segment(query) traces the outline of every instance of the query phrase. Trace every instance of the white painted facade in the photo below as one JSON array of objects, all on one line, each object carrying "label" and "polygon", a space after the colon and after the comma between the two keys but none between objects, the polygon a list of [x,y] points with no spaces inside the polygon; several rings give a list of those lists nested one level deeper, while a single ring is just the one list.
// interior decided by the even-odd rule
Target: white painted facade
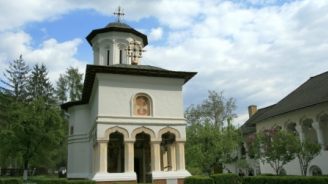
[{"label": "white painted facade", "polygon": [[[285,130],[299,137],[300,141],[308,141],[320,145],[321,147],[320,153],[309,163],[307,170],[307,175],[328,175],[328,101],[327,97],[328,91],[327,85],[328,79],[328,72],[325,72],[312,77],[277,103],[273,105],[257,110],[257,106],[254,105],[248,106],[249,118],[240,128],[244,139],[243,145],[240,146],[238,161],[232,164],[226,164],[226,172],[242,173],[246,175],[253,174],[251,175],[264,174],[276,174],[268,163],[252,158],[248,153],[249,142],[255,139],[255,134],[273,128],[277,128]],[[296,158],[283,166],[283,172],[280,174],[295,175],[302,175],[298,158]],[[242,166],[237,165],[238,162],[242,161],[247,163]]]},{"label": "white painted facade", "polygon": [[[296,131],[299,136],[301,140],[310,139],[317,143],[321,144],[321,149],[320,154],[313,159],[308,166],[307,175],[311,176],[315,173],[314,169],[319,169],[322,175],[328,175],[328,103],[322,103],[316,105],[304,108],[269,118],[260,122],[256,123],[256,132],[258,132],[275,127],[280,127],[284,130],[291,131],[289,130],[291,124],[295,125],[295,130],[291,130],[292,131]],[[249,175],[249,171],[252,169],[253,175],[264,174],[275,174],[275,172],[270,165],[259,160],[252,159],[248,153],[247,148],[247,144],[245,140],[244,142],[246,154],[242,156],[239,151],[239,159],[245,159],[248,165],[248,168],[242,168],[238,166],[237,162],[229,164],[225,164],[225,168],[224,173],[229,171],[238,174],[241,172],[245,174],[245,175]],[[283,168],[287,175],[302,175],[299,162],[297,158],[286,164]],[[304,122],[309,122],[308,126],[304,126]],[[245,135],[244,139],[246,140],[248,135]]]},{"label": "white painted facade", "polygon": [[[158,77],[125,74],[105,73],[96,73],[88,103],[69,106],[67,109],[69,116],[69,126],[70,134],[68,140],[68,159],[67,178],[86,178],[98,181],[137,181],[138,176],[135,167],[135,149],[136,138],[139,134],[144,133],[150,137],[150,160],[151,168],[150,173],[153,180],[165,180],[178,182],[178,179],[183,179],[191,174],[185,169],[184,146],[186,139],[186,122],[184,118],[182,89],[185,79],[181,78]],[[124,32],[107,32],[96,35],[91,41],[94,53],[94,65],[110,66],[117,64],[132,64],[131,57],[128,57],[126,50],[130,42],[137,42],[139,46],[144,47],[143,39],[133,34]],[[124,152],[124,166],[120,167],[120,172],[109,172],[109,148],[110,136],[115,133],[118,133],[123,136]],[[134,109],[137,105],[135,100],[138,93],[147,97],[150,103],[147,110],[150,111],[149,115],[142,116],[134,114]],[[164,134],[174,134],[174,142],[163,148]],[[143,170],[149,166],[142,166]],[[134,60],[135,64],[139,62]]]},{"label": "white painted facade", "polygon": [[[319,155],[313,159],[309,165],[308,170],[308,175],[312,175],[312,169],[316,167],[320,168],[322,174],[327,175],[328,173],[328,141],[326,137],[328,136],[328,132],[327,125],[328,121],[322,119],[323,117],[328,116],[328,103],[323,103],[310,107],[304,108],[299,110],[273,117],[256,124],[256,128],[257,132],[266,129],[273,127],[279,126],[283,129],[287,130],[287,126],[292,123],[295,123],[297,132],[302,140],[309,138],[311,139],[314,138],[316,142],[320,144],[322,149]],[[284,166],[284,169],[288,175],[301,175],[301,171],[298,159],[297,158]],[[304,134],[307,134],[304,126],[302,127],[303,122],[308,120],[312,121],[311,125],[311,129],[314,130],[307,138]],[[273,169],[267,164],[263,164],[263,163],[259,161],[261,173],[274,173]]]}]

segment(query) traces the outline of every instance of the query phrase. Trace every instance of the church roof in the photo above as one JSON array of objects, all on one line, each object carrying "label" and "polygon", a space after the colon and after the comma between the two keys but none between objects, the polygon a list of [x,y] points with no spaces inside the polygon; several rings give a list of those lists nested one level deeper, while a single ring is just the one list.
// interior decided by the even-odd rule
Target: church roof
[{"label": "church roof", "polygon": [[128,25],[124,23],[118,22],[109,23],[109,24],[103,28],[97,29],[92,30],[86,38],[90,45],[92,45],[91,40],[99,34],[103,33],[112,32],[124,32],[133,34],[142,38],[144,46],[145,46],[148,44],[148,40],[146,35],[134,29]]},{"label": "church roof", "polygon": [[261,112],[262,108],[250,118],[245,124],[249,123],[253,124],[258,123],[263,120],[273,117],[287,113],[297,110],[323,103],[328,102],[328,72],[326,72],[312,77],[276,104],[266,108],[264,108],[265,110]]},{"label": "church roof", "polygon": [[79,101],[68,102],[61,105],[61,108],[66,110],[70,107],[77,105],[88,104],[90,98],[95,77],[97,73],[103,73],[118,74],[144,76],[158,77],[171,78],[179,78],[184,79],[185,83],[198,73],[197,72],[193,72],[173,71],[164,69],[148,65],[134,65],[120,64],[108,66],[94,65],[87,65],[82,95],[82,99]]},{"label": "church roof", "polygon": [[274,107],[274,105],[273,105],[260,109],[253,115],[240,127],[242,132],[242,133],[246,134],[251,133],[256,131],[255,127],[255,123],[253,122],[255,122],[265,113]]}]

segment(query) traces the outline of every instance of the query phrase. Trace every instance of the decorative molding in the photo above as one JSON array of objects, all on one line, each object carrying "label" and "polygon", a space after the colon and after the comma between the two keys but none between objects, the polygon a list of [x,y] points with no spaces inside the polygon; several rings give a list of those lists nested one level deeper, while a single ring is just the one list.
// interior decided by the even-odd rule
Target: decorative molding
[{"label": "decorative molding", "polygon": [[109,140],[110,133],[111,134],[117,132],[121,133],[122,135],[123,133],[124,139],[124,140],[129,139],[129,134],[128,130],[127,130],[124,128],[117,126],[109,128],[105,131],[103,138],[105,140]]},{"label": "decorative molding", "polygon": [[172,133],[174,134],[176,139],[180,139],[181,138],[181,134],[180,133],[177,129],[167,126],[168,127],[165,127],[159,130],[158,135],[158,139],[161,139],[161,136],[166,133],[168,133],[166,132]]},{"label": "decorative molding", "polygon": [[97,181],[136,181],[137,179],[136,173],[134,172],[127,172],[125,173],[97,173],[91,178],[90,179]]},{"label": "decorative molding", "polygon": [[191,174],[186,170],[179,170],[177,171],[166,171],[168,172],[162,171],[153,171],[152,174],[152,178],[155,179],[176,179],[185,178],[191,176]]},{"label": "decorative molding", "polygon": [[140,127],[139,127],[133,130],[131,134],[131,138],[135,138],[137,134],[144,132],[145,133],[149,135],[150,135],[151,140],[155,140],[156,139],[156,135],[154,131],[151,129],[144,126]]},{"label": "decorative molding", "polygon": [[186,121],[186,119],[185,118],[175,117],[160,117],[144,116],[132,116],[134,117],[128,116],[114,116],[110,115],[112,116],[104,115],[98,115],[96,119],[97,120],[99,120],[99,118],[103,118],[118,119],[131,119],[136,120],[134,119],[147,120],[181,120]]}]

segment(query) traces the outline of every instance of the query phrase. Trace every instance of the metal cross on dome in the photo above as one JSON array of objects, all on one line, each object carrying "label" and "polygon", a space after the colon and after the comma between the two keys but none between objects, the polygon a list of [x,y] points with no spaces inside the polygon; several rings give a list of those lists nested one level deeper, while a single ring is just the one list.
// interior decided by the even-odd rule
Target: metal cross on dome
[{"label": "metal cross on dome", "polygon": [[138,62],[137,58],[141,58],[142,56],[142,52],[145,52],[145,50],[143,50],[141,44],[134,40],[130,42],[128,48],[126,49],[128,57],[132,58],[131,59],[132,64],[137,65],[138,63]]},{"label": "metal cross on dome", "polygon": [[119,6],[117,10],[117,12],[112,13],[117,16],[117,22],[119,22],[120,23],[122,19],[123,16],[125,15],[122,8]]}]

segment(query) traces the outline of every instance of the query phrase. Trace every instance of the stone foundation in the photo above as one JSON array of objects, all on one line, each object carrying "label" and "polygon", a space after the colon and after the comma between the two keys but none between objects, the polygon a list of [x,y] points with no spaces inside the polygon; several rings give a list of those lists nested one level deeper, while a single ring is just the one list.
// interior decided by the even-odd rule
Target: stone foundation
[{"label": "stone foundation", "polygon": [[153,184],[166,184],[166,179],[156,179],[158,180],[153,180]]},{"label": "stone foundation", "polygon": [[178,179],[178,184],[184,184],[184,179]]},{"label": "stone foundation", "polygon": [[[167,181],[167,179],[156,179],[158,180],[153,180],[153,184],[168,184]],[[177,184],[184,184],[184,179],[177,179]]]},{"label": "stone foundation", "polygon": [[[96,184],[137,184],[137,181],[97,181]],[[158,180],[153,180],[152,184],[168,184],[166,179],[156,179]],[[177,184],[184,184],[184,179],[177,179]]]}]

